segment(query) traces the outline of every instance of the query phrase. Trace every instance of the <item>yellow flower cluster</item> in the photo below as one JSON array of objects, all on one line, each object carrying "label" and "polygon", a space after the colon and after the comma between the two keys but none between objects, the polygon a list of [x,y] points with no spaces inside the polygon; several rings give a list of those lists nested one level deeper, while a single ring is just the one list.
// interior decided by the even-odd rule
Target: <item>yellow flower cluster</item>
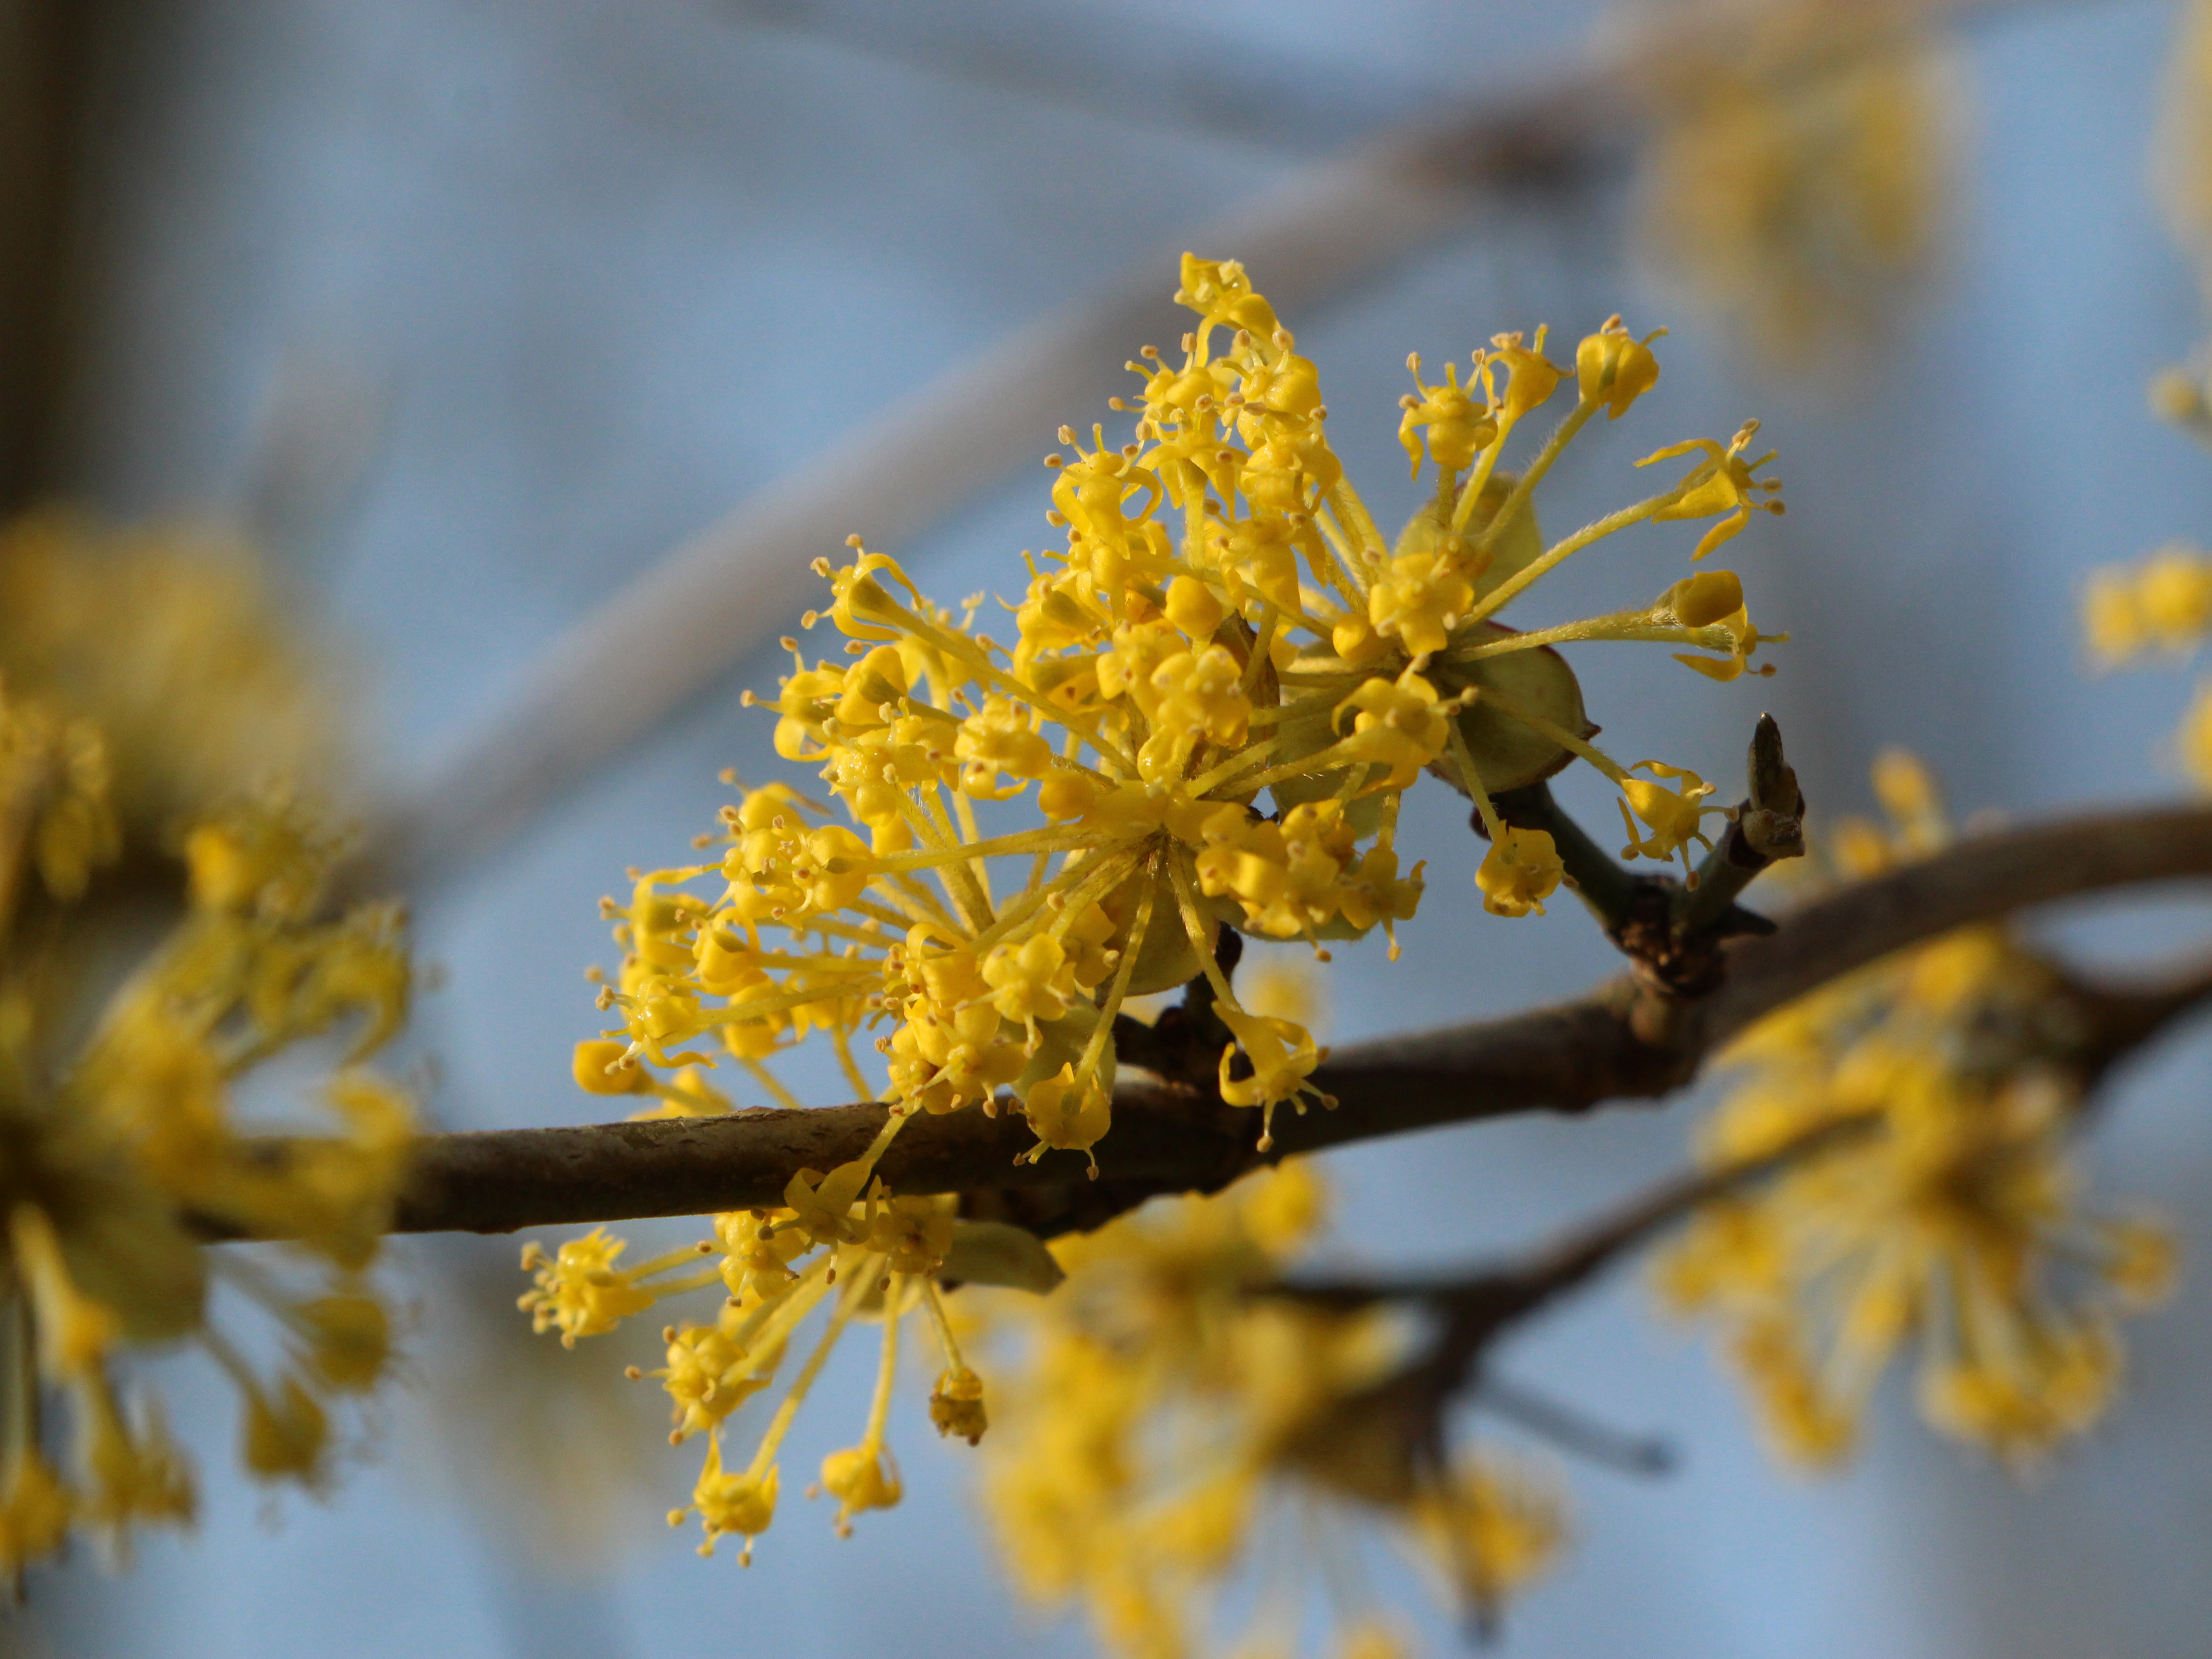
[{"label": "yellow flower cluster", "polygon": [[[2052,1060],[2049,1015],[2052,972],[1999,926],[1965,928],[1840,981],[1753,1027],[1726,1057],[1742,1077],[1711,1124],[1706,1149],[1717,1163],[1755,1157],[1824,1122],[1865,1117],[1867,1129],[1793,1164],[1764,1190],[1711,1203],[1660,1266],[1663,1299],[1722,1326],[1778,1450],[1796,1461],[1826,1464],[1845,1455],[1875,1383],[1905,1346],[1917,1344],[1922,1412],[1935,1426],[2021,1465],[2095,1420],[2112,1395],[2120,1362],[2113,1316],[2156,1300],[2172,1276],[2172,1243],[2150,1223],[2083,1214],[2068,1147],[2080,1103],[2079,1076]],[[1863,875],[1941,846],[1949,833],[1932,786],[1916,762],[1893,753],[1877,764],[1875,787],[1895,825],[1890,835],[1863,822],[1840,826],[1833,850],[1845,872]]]},{"label": "yellow flower cluster", "polygon": [[[538,1330],[557,1329],[564,1343],[605,1333],[664,1297],[716,1285],[724,1292],[714,1322],[665,1326],[665,1365],[649,1372],[631,1366],[629,1376],[658,1379],[672,1401],[672,1445],[705,1434],[708,1449],[690,1504],[669,1514],[672,1527],[697,1516],[704,1530],[703,1555],[726,1534],[742,1539],[741,1561],[750,1564],[752,1540],[770,1526],[780,1492],[780,1450],[802,1404],[847,1328],[857,1319],[881,1325],[880,1365],[861,1440],[824,1458],[817,1489],[837,1499],[836,1528],[843,1534],[858,1512],[896,1505],[903,1486],[884,1437],[905,1318],[919,1314],[931,1328],[943,1358],[929,1406],[939,1433],[977,1442],[989,1424],[982,1382],[963,1359],[936,1277],[1049,1290],[1060,1273],[1036,1239],[1012,1226],[957,1221],[951,1198],[885,1198],[866,1176],[890,1136],[888,1128],[867,1157],[828,1175],[805,1170],[793,1176],[783,1207],[716,1216],[714,1237],[626,1268],[618,1264],[626,1245],[600,1230],[563,1244],[551,1256],[532,1243],[522,1257],[538,1281],[520,1300]],[[826,1304],[830,1312],[749,1459],[740,1468],[723,1461],[724,1423],[740,1405],[771,1385],[790,1341],[811,1312]]]},{"label": "yellow flower cluster", "polygon": [[[2109,566],[2094,572],[2083,595],[2082,617],[2086,642],[2094,665],[2102,670],[2128,665],[2154,653],[2173,658],[2193,653],[2212,629],[2212,555],[2182,542],[2170,543],[2132,566]],[[2175,737],[2178,757],[2185,772],[2201,789],[2212,790],[2212,683],[2201,684]]]},{"label": "yellow flower cluster", "polygon": [[[982,1323],[1009,1354],[996,1425],[984,1455],[984,1496],[1018,1588],[1047,1606],[1081,1605],[1106,1650],[1136,1659],[1178,1659],[1201,1650],[1224,1590],[1249,1569],[1263,1589],[1240,1651],[1295,1652],[1308,1621],[1307,1589],[1323,1589],[1340,1655],[1399,1655],[1410,1650],[1352,1562],[1361,1526],[1376,1521],[1485,1616],[1547,1567],[1563,1534],[1559,1504],[1547,1488],[1492,1456],[1468,1456],[1431,1473],[1407,1455],[1404,1425],[1360,1400],[1404,1356],[1407,1331],[1387,1313],[1338,1313],[1253,1293],[1281,1276],[1320,1225],[1327,1194],[1311,1168],[1294,1161],[1213,1196],[1154,1204],[1093,1234],[1054,1243],[1068,1282],[1047,1301]],[[1301,1535],[1316,1559],[1267,1559]]]},{"label": "yellow flower cluster", "polygon": [[[1560,875],[1547,835],[1504,830],[1489,800],[1584,757],[1620,785],[1633,855],[1687,859],[1710,789],[1692,773],[1647,762],[1641,779],[1591,747],[1578,688],[1554,646],[1611,639],[1673,643],[1701,674],[1734,679],[1762,642],[1733,573],[1708,571],[1678,580],[1651,606],[1525,633],[1493,620],[1499,610],[1577,550],[1637,523],[1712,520],[1692,556],[1703,557],[1777,502],[1747,450],[1755,429],[1663,447],[1644,465],[1687,458],[1679,482],[1547,546],[1530,497],[1573,436],[1596,415],[1620,416],[1658,377],[1656,357],[1616,321],[1582,342],[1570,370],[1517,335],[1477,352],[1466,386],[1453,371],[1405,398],[1400,434],[1415,470],[1434,465],[1434,497],[1389,545],[1331,450],[1316,371],[1238,267],[1186,258],[1179,298],[1200,318],[1176,364],[1147,350],[1135,441],[1054,455],[1050,520],[1066,545],[1031,557],[1010,647],[925,599],[891,558],[866,551],[829,577],[831,622],[848,640],[845,663],[798,657],[774,702],[779,754],[813,764],[852,826],[783,784],[753,790],[726,812],[716,862],[641,874],[620,918],[626,963],[602,1001],[623,1018],[578,1077],[601,1093],[653,1088],[680,1109],[697,1091],[641,1072],[712,1064],[706,1038],[750,1065],[818,1029],[838,1050],[855,1092],[872,1096],[854,1039],[874,1027],[894,1101],[937,1113],[1017,1095],[1044,1146],[1089,1150],[1109,1124],[1115,1018],[1126,1000],[1206,976],[1236,1044],[1221,1056],[1222,1097],[1266,1110],[1309,1094],[1321,1050],[1300,1027],[1249,1013],[1214,960],[1221,927],[1316,945],[1411,917],[1422,888],[1395,846],[1400,796],[1429,767],[1473,797],[1494,842],[1480,884],[1499,915],[1536,908]],[[1508,439],[1571,380],[1577,400],[1517,478],[1498,471]],[[1036,818],[1000,830],[1018,797]]]},{"label": "yellow flower cluster", "polygon": [[[1650,57],[1660,124],[1642,159],[1643,233],[1650,255],[1690,293],[1735,323],[1764,356],[1783,367],[1796,366],[1878,331],[1905,285],[1929,264],[1945,211],[1954,90],[1932,31],[1890,6],[1858,0],[1785,0],[1784,3],[1693,5],[1679,9],[1666,47]],[[1700,24],[1720,51],[1695,46]]]},{"label": "yellow flower cluster", "polygon": [[[1593,747],[1578,687],[1556,647],[1604,640],[1663,643],[1707,678],[1736,678],[1762,643],[1734,573],[1698,571],[1638,609],[1522,633],[1496,614],[1575,552],[1637,524],[1706,521],[1697,559],[1780,506],[1748,422],[1729,442],[1692,439],[1645,458],[1683,470],[1659,491],[1547,545],[1531,504],[1538,485],[1585,424],[1624,415],[1659,377],[1652,346],[1613,319],[1578,343],[1571,367],[1546,359],[1544,336],[1503,335],[1432,385],[1416,360],[1398,431],[1416,479],[1427,466],[1434,488],[1395,541],[1386,541],[1332,448],[1316,371],[1238,265],[1185,257],[1178,297],[1199,319],[1175,360],[1144,351],[1132,442],[1061,432],[1046,518],[1064,544],[1031,556],[1006,644],[979,627],[980,594],[955,613],[929,601],[891,558],[862,549],[829,580],[828,623],[847,639],[842,659],[794,658],[773,701],[779,755],[817,768],[829,802],[771,782],[725,810],[710,862],[633,873],[629,899],[605,902],[624,957],[599,999],[621,1022],[575,1049],[575,1080],[593,1094],[655,1096],[654,1115],[726,1110],[707,1073],[728,1060],[791,1107],[768,1062],[811,1036],[835,1052],[852,1095],[893,1103],[884,1137],[864,1158],[794,1181],[781,1209],[717,1217],[712,1241],[626,1269],[604,1233],[527,1256],[539,1279],[523,1305],[568,1340],[602,1331],[669,1294],[720,1283],[726,1302],[714,1325],[668,1327],[678,1437],[710,1435],[696,1510],[708,1533],[757,1534],[774,1510],[778,1446],[830,1344],[853,1318],[882,1318],[889,1352],[905,1311],[924,1308],[945,1342],[939,1421],[983,1421],[936,1299],[945,1256],[963,1235],[938,1200],[886,1194],[873,1173],[883,1147],[912,1112],[1019,1109],[1045,1149],[1093,1150],[1110,1128],[1117,1019],[1131,999],[1203,980],[1226,1034],[1214,1079],[1223,1101],[1261,1111],[1262,1148],[1276,1107],[1315,1097],[1324,1051],[1306,1026],[1242,1001],[1222,963],[1222,929],[1324,947],[1413,916],[1423,886],[1395,844],[1402,792],[1432,769],[1471,797],[1492,840],[1476,881],[1495,915],[1539,910],[1562,876],[1550,836],[1503,825],[1491,799],[1586,759],[1620,786],[1632,856],[1686,860],[1713,805],[1696,774],[1650,762],[1627,769]],[[772,1376],[787,1339],[825,1300],[829,1328],[742,1474],[721,1462],[721,1418]],[[890,1365],[853,1460],[823,1472],[845,1516],[896,1498],[880,1443]],[[1516,476],[1500,465],[1514,432],[1571,386],[1574,401]]]},{"label": "yellow flower cluster", "polygon": [[[169,772],[130,781],[101,719],[66,701],[65,649],[26,654],[36,699],[0,685],[0,1571],[16,1577],[83,1528],[121,1548],[135,1525],[187,1520],[194,1503],[188,1465],[150,1399],[129,1405],[118,1375],[127,1350],[191,1339],[234,1378],[245,1401],[241,1456],[253,1475],[319,1484],[330,1467],[330,1401],[368,1389],[386,1368],[389,1316],[363,1278],[386,1223],[413,1119],[404,1097],[358,1064],[403,1018],[410,978],[396,909],[372,904],[330,918],[323,899],[334,848],[289,800],[264,794],[216,805],[223,734],[200,732],[198,719],[252,718],[219,683],[161,708],[162,670],[148,659],[180,644],[160,625],[143,641],[120,623],[102,644],[118,677],[144,672],[156,707],[112,685],[88,701],[155,750],[164,717],[175,720]],[[321,1091],[325,1133],[287,1139],[280,1157],[246,1135],[234,1104],[242,1078],[295,1043],[349,1029],[349,1061]],[[4,669],[21,641],[68,641],[75,577],[53,566],[34,582],[52,523],[0,535],[0,585],[25,604],[60,591],[59,612],[6,611]],[[239,590],[198,591],[190,561],[167,568],[149,543],[131,556],[177,612],[144,594],[112,596],[129,619],[224,615]],[[218,1285],[271,1317],[283,1352],[273,1374],[232,1343],[210,1316]],[[167,934],[118,977],[117,940],[141,939],[148,905],[168,898],[182,910]],[[274,1255],[208,1250],[208,1238],[228,1235],[292,1240]],[[241,657],[283,660],[275,646]]]}]

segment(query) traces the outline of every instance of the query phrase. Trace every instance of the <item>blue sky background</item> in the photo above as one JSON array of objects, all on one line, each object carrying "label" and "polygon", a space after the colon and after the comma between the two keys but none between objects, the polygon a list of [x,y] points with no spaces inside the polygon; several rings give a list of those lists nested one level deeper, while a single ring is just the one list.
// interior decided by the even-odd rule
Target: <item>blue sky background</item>
[{"label": "blue sky background", "polygon": [[[498,708],[550,639],[651,560],[972,350],[1155,258],[1164,289],[1181,239],[1333,143],[1445,97],[1508,88],[1558,61],[1597,15],[1593,5],[1439,0],[1174,6],[1163,0],[827,8],[843,41],[705,0],[172,0],[118,46],[101,231],[109,256],[73,428],[81,493],[118,517],[238,501],[299,386],[373,418],[365,471],[342,515],[286,553],[295,580],[344,631],[375,767],[404,780]],[[2088,565],[2206,531],[2212,460],[2144,414],[2142,384],[2200,331],[2201,299],[2142,188],[2170,4],[2081,0],[1978,21],[1963,51],[1969,147],[1942,282],[1856,379],[1777,382],[1620,253],[1619,192],[1602,188],[1556,212],[1507,209],[1292,325],[1324,372],[1334,437],[1363,487],[1397,510],[1412,504],[1393,430],[1407,349],[1440,358],[1538,319],[1571,338],[1613,310],[1674,325],[1662,385],[1620,428],[1592,433],[1547,491],[1555,527],[1626,498],[1634,455],[1762,416],[1791,507],[1731,547],[1762,626],[1797,629],[1778,678],[1715,687],[1618,649],[1577,663],[1613,747],[1731,776],[1754,714],[1772,708],[1817,805],[1862,808],[1870,755],[1905,742],[1934,763],[1960,809],[2023,812],[2179,788],[2160,747],[2187,694],[2182,672],[2086,680],[2074,636],[2074,595]],[[910,1496],[840,1544],[823,1512],[790,1500],[749,1572],[662,1527],[697,1460],[660,1447],[660,1397],[615,1376],[649,1332],[566,1355],[521,1329],[510,1240],[421,1239],[392,1252],[414,1322],[408,1380],[333,1500],[263,1500],[217,1455],[231,1395],[204,1364],[162,1368],[175,1416],[203,1453],[207,1520],[195,1537],[147,1539],[125,1578],[81,1560],[36,1581],[30,1613],[0,1637],[27,1654],[625,1656],[1081,1654],[1087,1638],[1014,1607],[980,1538],[961,1448],[938,1443],[912,1391],[895,1422]],[[2212,1626],[2212,1288],[2197,1266],[2212,1203],[2203,1038],[2172,1042],[2129,1075],[2088,1155],[2105,1191],[2148,1197],[2181,1218],[2193,1269],[2174,1305],[2133,1328],[2134,1377],[2111,1420],[2027,1487],[1923,1431],[1896,1389],[1850,1474],[1811,1483],[1775,1471],[1711,1356],[1652,1315],[1632,1272],[1516,1337],[1503,1368],[1614,1424],[1673,1437],[1686,1462],[1662,1482],[1571,1468],[1577,1540],[1560,1571],[1512,1612],[1503,1650],[1517,1659],[2182,1659]],[[418,910],[422,955],[442,971],[412,1039],[441,1124],[481,1127],[593,1117],[567,1078],[568,1044],[595,1025],[581,968],[611,956],[594,902],[629,864],[676,860],[723,798],[716,771],[774,775],[767,722],[737,708],[736,688],[773,684],[772,653],[743,669]],[[1680,1164],[1695,1103],[1573,1122],[1509,1121],[1337,1156],[1345,1259],[1427,1261],[1514,1246]],[[1331,1034],[1343,1040],[1564,996],[1613,969],[1609,951],[1572,907],[1517,925],[1480,914],[1455,798],[1416,793],[1401,844],[1434,862],[1403,961],[1340,952]],[[1042,539],[1043,480],[1027,467],[897,553],[936,593],[1014,585],[1013,552]],[[1680,537],[1609,543],[1545,584],[1537,621],[1642,600],[1680,573]],[[2201,936],[2207,916],[2166,897],[2055,924],[2078,950],[2138,961]],[[851,1438],[868,1383],[860,1364],[835,1367],[802,1422],[794,1463]],[[1273,88],[1294,119],[1238,123],[1235,110]],[[1010,83],[987,65],[1012,53],[1064,71]]]}]

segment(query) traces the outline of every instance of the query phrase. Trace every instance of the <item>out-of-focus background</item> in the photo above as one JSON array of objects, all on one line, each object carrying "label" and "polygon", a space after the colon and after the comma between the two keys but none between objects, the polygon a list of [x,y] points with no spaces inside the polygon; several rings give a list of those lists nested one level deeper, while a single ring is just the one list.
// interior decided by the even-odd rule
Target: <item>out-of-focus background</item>
[{"label": "out-of-focus background", "polygon": [[[1961,8],[1942,65],[1956,157],[1924,281],[1882,305],[1888,327],[1789,364],[1646,257],[1628,74],[1653,14],[1560,0],[1166,1],[13,0],[10,135],[8,506],[60,495],[113,518],[229,514],[262,538],[299,605],[332,628],[374,778],[359,810],[393,830],[436,988],[422,998],[411,1048],[429,1113],[445,1127],[587,1121],[604,1113],[568,1080],[568,1046],[596,1024],[582,969],[612,957],[594,903],[630,864],[677,861],[724,798],[717,770],[775,776],[766,720],[738,707],[738,688],[770,686],[804,587],[765,576],[726,614],[677,603],[593,659],[574,630],[682,548],[695,569],[770,533],[849,490],[855,512],[796,563],[866,531],[939,596],[1018,586],[1018,550],[1044,544],[1042,454],[1056,422],[1103,420],[1120,359],[1170,331],[1176,253],[1284,259],[1286,319],[1324,374],[1334,438],[1371,500],[1411,509],[1395,430],[1408,349],[1441,362],[1507,327],[1671,324],[1662,382],[1631,419],[1583,440],[1547,492],[1555,527],[1629,498],[1636,455],[1759,416],[1790,506],[1731,547],[1762,627],[1795,629],[1776,679],[1696,684],[1655,655],[1589,653],[1585,691],[1614,749],[1731,776],[1756,714],[1773,710],[1816,807],[1863,808],[1868,760],[1892,743],[1925,755],[1961,810],[2017,813],[2179,790],[2165,742],[2186,677],[2085,675],[2074,614],[2085,568],[2212,527],[2212,459],[2145,412],[2143,384],[2201,332],[2203,298],[2146,191],[2146,154],[2177,8],[2151,0],[2064,0]],[[127,1577],[82,1559],[41,1576],[0,1644],[32,1655],[839,1656],[1089,1652],[1088,1634],[1018,1607],[992,1565],[964,1461],[901,1401],[907,1502],[838,1542],[823,1511],[789,1501],[749,1571],[663,1526],[697,1461],[660,1447],[661,1399],[617,1373],[654,1346],[644,1330],[568,1353],[524,1328],[512,1240],[422,1238],[392,1252],[412,1308],[406,1381],[331,1499],[264,1501],[210,1447],[199,1533],[146,1538]],[[2201,1270],[2212,1161],[2203,1036],[2172,1041],[2125,1079],[2091,1154],[2096,1180],[2178,1217],[2190,1255],[2180,1297],[2132,1333],[2133,1376],[2110,1421],[2027,1485],[1927,1434],[1899,1386],[1850,1473],[1811,1483],[1775,1471],[1712,1358],[1652,1313],[1633,1272],[1517,1336],[1501,1368],[1612,1425],[1672,1437],[1684,1464],[1660,1480],[1569,1466],[1577,1536],[1564,1566],[1510,1612],[1508,1654],[1814,1659],[2180,1659],[2212,1630],[2212,1276]],[[1697,1105],[1431,1134],[1335,1156],[1344,1259],[1434,1261],[1514,1245],[1680,1164]],[[1481,914],[1455,796],[1416,791],[1401,844],[1432,864],[1403,961],[1340,952],[1328,1035],[1344,1040],[1566,995],[1613,969],[1608,948],[1571,904],[1519,924]],[[1410,123],[1531,112],[1472,189],[1393,208],[1342,161]],[[1655,537],[1594,553],[1545,588],[1564,616],[1639,603],[1680,574],[1680,545]],[[2148,901],[2057,924],[2078,950],[2138,961],[2186,942],[2205,918]],[[1021,331],[1001,399],[1040,416],[1026,440],[988,434],[974,383],[924,393]],[[513,720],[583,663],[573,754],[531,750]],[[821,1434],[856,1419],[867,1378],[836,1367],[807,1414]],[[1054,380],[1051,354],[1103,315],[1134,328]],[[199,1370],[165,1382],[179,1419],[233,1408]],[[1407,1614],[1454,1639],[1402,1578]]]}]

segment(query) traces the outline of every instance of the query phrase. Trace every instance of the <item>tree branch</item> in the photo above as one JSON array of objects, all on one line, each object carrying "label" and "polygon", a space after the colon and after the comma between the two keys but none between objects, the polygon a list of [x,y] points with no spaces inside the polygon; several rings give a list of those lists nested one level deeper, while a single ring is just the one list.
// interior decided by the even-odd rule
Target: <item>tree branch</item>
[{"label": "tree branch", "polygon": [[1472,1387],[1538,1432],[1557,1434],[1566,1443],[1644,1473],[1663,1469],[1671,1459],[1664,1446],[1629,1443],[1547,1401],[1493,1385],[1483,1372],[1491,1347],[1509,1327],[1588,1282],[1595,1273],[1707,1202],[1876,1124],[1880,1115],[1869,1112],[1821,1123],[1755,1157],[1673,1176],[1618,1208],[1516,1261],[1452,1275],[1401,1279],[1291,1279],[1255,1287],[1255,1292],[1349,1313],[1389,1301],[1424,1306],[1436,1316],[1431,1332],[1402,1364],[1357,1393],[1331,1403],[1293,1438],[1294,1454],[1327,1458],[1331,1443],[1353,1435],[1372,1467],[1368,1477],[1392,1491],[1413,1491],[1437,1481],[1448,1463],[1449,1419],[1453,1402]]},{"label": "tree branch", "polygon": [[1401,1279],[1292,1279],[1266,1287],[1264,1292],[1339,1310],[1352,1310],[1388,1301],[1425,1303],[1443,1313],[1471,1358],[1497,1328],[1580,1286],[1602,1268],[1713,1200],[1764,1178],[1797,1160],[1870,1129],[1881,1120],[1870,1111],[1829,1120],[1797,1133],[1763,1153],[1719,1165],[1677,1173],[1613,1210],[1519,1260],[1495,1266]]},{"label": "tree branch", "polygon": [[[1128,1080],[1116,1092],[1114,1127],[1099,1147],[1103,1178],[1087,1181],[1081,1155],[1060,1152],[1016,1165],[1033,1139],[1022,1118],[966,1111],[908,1123],[878,1166],[895,1193],[962,1192],[972,1213],[1016,1221],[1046,1235],[1095,1226],[1157,1194],[1215,1190],[1264,1162],[1381,1136],[1533,1110],[1582,1112],[1606,1100],[1658,1097],[1689,1082],[1709,1055],[1757,1018],[1836,977],[1942,933],[2042,902],[2142,883],[2212,875],[2212,808],[2185,805],[2075,818],[1972,837],[1923,861],[1841,888],[1800,908],[1771,936],[1731,942],[1725,983],[1702,1000],[1669,999],[1622,976],[1575,1002],[1408,1036],[1345,1046],[1315,1076],[1340,1106],[1279,1119],[1273,1153],[1257,1152],[1258,1116],[1173,1083]],[[803,1111],[753,1109],[715,1117],[426,1136],[419,1143],[392,1224],[395,1231],[485,1231],[775,1206],[795,1170],[828,1170],[861,1153],[884,1121],[886,1107],[869,1103]],[[2212,993],[2212,979],[2151,990],[2081,987],[2086,1004],[2112,1035],[2099,1070]]]}]

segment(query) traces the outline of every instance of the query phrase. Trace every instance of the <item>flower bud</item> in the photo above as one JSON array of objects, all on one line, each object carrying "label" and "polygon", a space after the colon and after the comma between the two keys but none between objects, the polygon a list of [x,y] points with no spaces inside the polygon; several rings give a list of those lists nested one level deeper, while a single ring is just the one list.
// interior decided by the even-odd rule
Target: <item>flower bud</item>
[{"label": "flower bud", "polygon": [[577,1043],[573,1059],[573,1076],[578,1085],[587,1092],[602,1095],[634,1095],[647,1091],[651,1080],[641,1066],[623,1063],[629,1045],[613,1039],[591,1039]]},{"label": "flower bud", "polygon": [[1661,328],[1640,342],[1631,336],[1617,314],[1608,319],[1599,332],[1584,337],[1577,348],[1576,363],[1579,394],[1583,403],[1606,404],[1608,419],[1616,419],[1657,382],[1661,367],[1648,342],[1667,332]]}]

